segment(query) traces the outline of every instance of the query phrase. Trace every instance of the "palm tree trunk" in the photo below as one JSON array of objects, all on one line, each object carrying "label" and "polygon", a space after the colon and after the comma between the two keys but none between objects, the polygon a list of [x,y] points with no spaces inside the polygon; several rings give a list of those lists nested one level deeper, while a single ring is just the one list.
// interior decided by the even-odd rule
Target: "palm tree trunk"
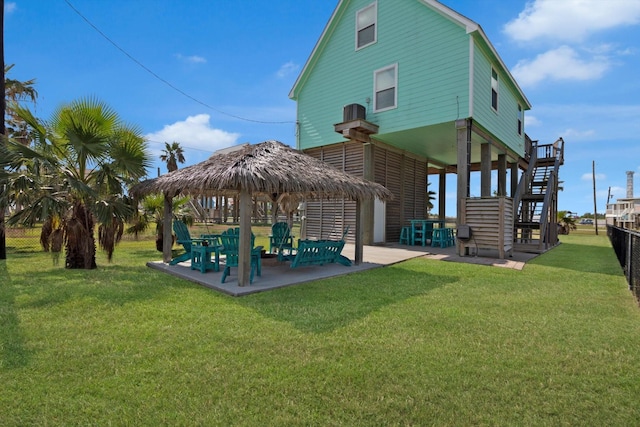
[{"label": "palm tree trunk", "polygon": [[97,268],[95,256],[96,250],[94,234],[94,221],[91,214],[82,202],[76,202],[72,210],[72,215],[65,226],[66,236],[66,260],[65,267],[71,269],[93,269]]}]

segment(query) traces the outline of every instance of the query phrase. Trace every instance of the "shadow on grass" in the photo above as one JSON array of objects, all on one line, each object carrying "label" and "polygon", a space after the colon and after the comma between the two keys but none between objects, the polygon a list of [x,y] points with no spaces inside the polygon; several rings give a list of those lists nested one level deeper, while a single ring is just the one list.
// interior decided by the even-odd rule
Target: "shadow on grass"
[{"label": "shadow on grass", "polygon": [[[76,299],[89,298],[104,303],[122,306],[129,303],[150,300],[167,291],[168,288],[184,286],[177,281],[169,279],[152,271],[145,266],[137,267],[111,265],[91,270],[70,270],[63,267],[56,267],[45,270],[30,272],[28,276],[21,280],[20,292],[26,297],[21,306],[27,308],[34,308],[58,305]],[[163,282],[163,286],[157,286],[158,282]]]},{"label": "shadow on grass", "polygon": [[614,252],[610,246],[589,245],[563,242],[562,244],[548,252],[528,262],[532,265],[539,265],[549,267],[561,268],[586,273],[597,273],[615,276],[619,276],[623,274]]},{"label": "shadow on grass", "polygon": [[281,322],[286,322],[303,332],[321,333],[331,331],[349,324],[387,306],[401,302],[409,298],[425,294],[437,288],[456,281],[455,277],[439,276],[406,268],[396,265],[305,284],[252,295],[237,300],[239,304],[255,310],[265,316]]},{"label": "shadow on grass", "polygon": [[27,350],[25,344],[25,339],[21,329],[15,302],[16,291],[12,285],[11,280],[6,265],[6,261],[2,260],[0,264],[0,368],[7,369],[13,369],[22,367],[27,365],[30,358],[30,354]]}]

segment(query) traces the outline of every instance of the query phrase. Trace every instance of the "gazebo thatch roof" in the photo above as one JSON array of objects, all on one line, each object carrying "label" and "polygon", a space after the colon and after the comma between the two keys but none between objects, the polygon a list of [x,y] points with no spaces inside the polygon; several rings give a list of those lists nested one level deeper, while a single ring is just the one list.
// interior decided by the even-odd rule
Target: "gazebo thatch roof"
[{"label": "gazebo thatch roof", "polygon": [[161,191],[167,194],[218,195],[231,195],[246,191],[254,195],[296,194],[308,198],[346,198],[354,200],[373,199],[389,200],[393,197],[391,192],[383,186],[343,172],[324,162],[292,148],[280,142],[272,140],[249,146],[227,153],[215,154],[203,162],[143,182],[131,188],[131,195],[138,196]]}]

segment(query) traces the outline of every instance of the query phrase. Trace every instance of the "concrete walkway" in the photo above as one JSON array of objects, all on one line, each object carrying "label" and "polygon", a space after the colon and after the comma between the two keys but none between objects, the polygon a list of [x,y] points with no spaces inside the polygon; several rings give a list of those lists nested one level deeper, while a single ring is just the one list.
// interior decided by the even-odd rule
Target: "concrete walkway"
[{"label": "concrete walkway", "polygon": [[[190,262],[184,262],[174,266],[170,266],[159,261],[146,263],[150,267],[233,296],[240,296],[331,277],[345,275],[374,268],[390,265],[413,258],[420,257],[452,262],[460,262],[522,270],[526,262],[538,255],[522,253],[514,253],[512,257],[503,260],[497,259],[497,252],[481,251],[478,256],[469,256],[461,257],[457,255],[454,247],[447,248],[412,246],[393,244],[381,246],[363,246],[363,263],[348,267],[338,264],[330,264],[322,266],[311,266],[292,269],[289,263],[280,263],[274,260],[263,260],[262,275],[254,277],[253,283],[249,286],[239,287],[237,281],[237,269],[233,268],[225,283],[220,283],[223,272],[214,272],[210,271],[204,274],[190,268]],[[346,244],[342,254],[353,260],[355,257],[355,245]]]}]

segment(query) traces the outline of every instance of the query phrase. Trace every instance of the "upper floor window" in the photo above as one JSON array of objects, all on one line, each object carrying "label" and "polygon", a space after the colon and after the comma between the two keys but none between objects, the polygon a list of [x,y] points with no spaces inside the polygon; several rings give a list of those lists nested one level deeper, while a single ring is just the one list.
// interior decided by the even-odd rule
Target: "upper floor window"
[{"label": "upper floor window", "polygon": [[377,112],[397,107],[397,76],[398,66],[396,64],[374,71],[374,111]]},{"label": "upper floor window", "polygon": [[521,105],[519,103],[518,105],[518,112],[517,125],[517,129],[518,135],[522,135],[523,121],[523,110]]},{"label": "upper floor window", "polygon": [[493,109],[497,111],[498,109],[498,75],[497,71],[493,68],[492,67],[491,74],[491,105]]},{"label": "upper floor window", "polygon": [[375,2],[370,5],[360,10],[356,14],[356,50],[367,46],[376,42],[377,36],[377,3]]}]

